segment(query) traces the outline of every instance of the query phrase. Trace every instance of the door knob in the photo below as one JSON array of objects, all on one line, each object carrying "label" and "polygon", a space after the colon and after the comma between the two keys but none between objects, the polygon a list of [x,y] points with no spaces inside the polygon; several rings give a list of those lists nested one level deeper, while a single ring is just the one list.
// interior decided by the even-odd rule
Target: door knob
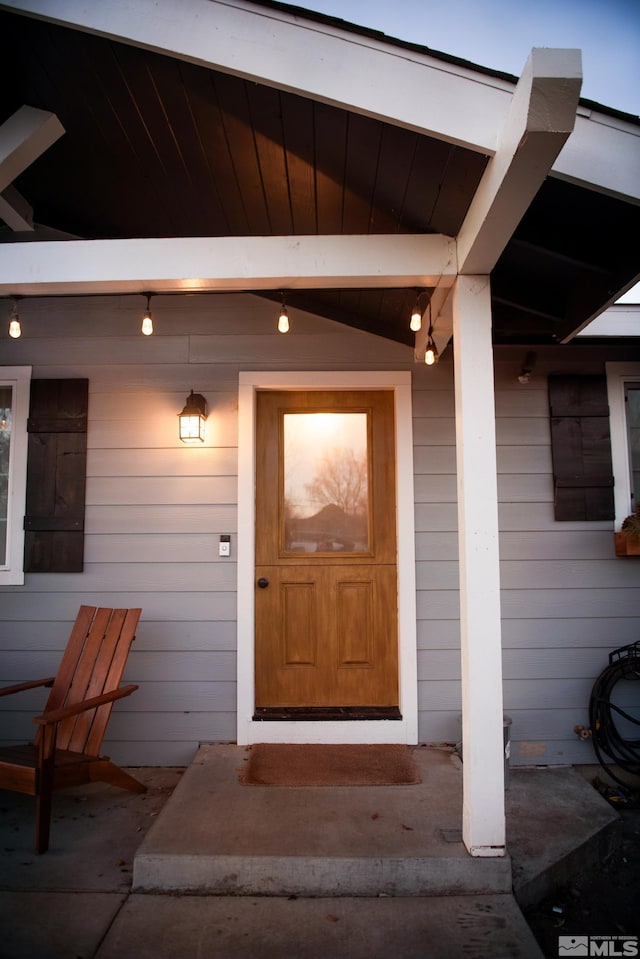
[{"label": "door knob", "polygon": [[269,584],[269,580],[268,579],[264,577],[260,577],[257,582],[257,584],[259,588],[263,589],[267,588]]}]

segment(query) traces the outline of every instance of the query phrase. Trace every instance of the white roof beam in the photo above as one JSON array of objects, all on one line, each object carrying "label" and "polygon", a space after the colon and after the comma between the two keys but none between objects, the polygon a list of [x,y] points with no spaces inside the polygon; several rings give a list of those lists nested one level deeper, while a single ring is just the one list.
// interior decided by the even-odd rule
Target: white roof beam
[{"label": "white roof beam", "polygon": [[580,51],[537,48],[532,51],[517,87],[498,142],[498,150],[489,162],[458,236],[458,262],[461,275],[489,275],[522,217],[550,171],[555,160],[574,127],[582,79]]},{"label": "white roof beam", "polygon": [[0,247],[0,295],[60,295],[108,293],[319,289],[451,286],[456,276],[455,240],[441,235],[407,235],[178,238],[12,243]]},{"label": "white roof beam", "polygon": [[33,209],[23,196],[12,186],[8,186],[0,196],[0,219],[4,221],[11,230],[18,232],[29,232],[34,230],[33,217]]},{"label": "white roof beam", "polygon": [[0,193],[4,192],[9,185],[65,132],[63,127],[55,114],[25,105],[18,110],[0,126]]}]

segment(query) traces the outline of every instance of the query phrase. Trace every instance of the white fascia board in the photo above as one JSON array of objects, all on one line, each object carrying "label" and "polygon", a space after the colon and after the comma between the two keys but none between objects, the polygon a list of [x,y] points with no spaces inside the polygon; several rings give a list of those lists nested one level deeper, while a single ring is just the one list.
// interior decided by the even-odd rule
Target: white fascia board
[{"label": "white fascia board", "polygon": [[2,244],[0,260],[0,295],[58,295],[112,293],[318,289],[450,286],[458,273],[454,239],[440,235],[399,235],[176,238],[14,243]]},{"label": "white fascia board", "polygon": [[585,186],[614,197],[638,203],[640,199],[640,125],[614,118],[580,106],[574,131],[563,148],[554,165],[553,172],[554,176],[580,186]]},{"label": "white fascia board", "polygon": [[498,141],[498,150],[488,163],[458,236],[458,256],[460,273],[468,275],[487,275],[491,272],[518,224],[552,168],[554,162],[574,127],[582,79],[580,50],[555,50],[536,47],[531,53],[519,82]]},{"label": "white fascia board", "polygon": [[104,3],[87,3],[83,0],[6,0],[0,7],[130,44],[287,91],[423,133],[491,155],[514,89],[512,83],[417,52],[291,14],[234,0],[132,0]]},{"label": "white fascia board", "polygon": [[640,337],[640,305],[611,306],[576,335],[584,338],[591,337]]},{"label": "white fascia board", "polygon": [[57,117],[53,113],[25,105],[18,110],[0,126],[0,194],[36,159],[52,145],[65,131]]},{"label": "white fascia board", "polygon": [[[622,304],[618,308],[617,303],[620,297],[619,290],[599,311],[586,318],[578,327],[565,336],[561,343],[566,344],[579,335],[594,336],[640,336],[639,321],[639,313],[640,307],[636,304]],[[617,321],[613,319],[617,310],[630,306],[636,310],[635,314],[631,314],[626,322]],[[640,284],[640,274],[628,284],[628,290]],[[625,332],[613,332],[616,328],[625,330]]]},{"label": "white fascia board", "polygon": [[640,274],[635,280],[628,283],[624,292],[616,299],[615,306],[630,305],[638,307],[640,304]]}]

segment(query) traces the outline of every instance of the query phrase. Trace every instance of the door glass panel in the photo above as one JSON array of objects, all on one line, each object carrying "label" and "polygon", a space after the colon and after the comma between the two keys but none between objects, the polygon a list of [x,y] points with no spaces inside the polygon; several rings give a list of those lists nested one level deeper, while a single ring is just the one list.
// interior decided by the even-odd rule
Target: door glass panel
[{"label": "door glass panel", "polygon": [[286,552],[361,553],[369,551],[369,519],[368,416],[366,412],[283,413],[284,452],[283,468],[284,484],[284,540]]},{"label": "door glass panel", "polygon": [[0,566],[6,566],[7,561],[6,552],[8,516],[10,451],[12,418],[12,388],[8,386],[0,386]]}]

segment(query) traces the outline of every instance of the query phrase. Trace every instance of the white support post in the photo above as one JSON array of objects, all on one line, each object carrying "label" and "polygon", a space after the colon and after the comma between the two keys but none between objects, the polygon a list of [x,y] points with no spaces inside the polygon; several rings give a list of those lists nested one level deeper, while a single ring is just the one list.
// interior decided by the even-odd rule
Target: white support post
[{"label": "white support post", "polygon": [[463,839],[468,850],[474,856],[497,857],[505,854],[504,769],[500,598],[494,388],[491,330],[490,284],[488,276],[460,276],[453,290],[453,318],[459,543],[462,689],[463,780]]}]

